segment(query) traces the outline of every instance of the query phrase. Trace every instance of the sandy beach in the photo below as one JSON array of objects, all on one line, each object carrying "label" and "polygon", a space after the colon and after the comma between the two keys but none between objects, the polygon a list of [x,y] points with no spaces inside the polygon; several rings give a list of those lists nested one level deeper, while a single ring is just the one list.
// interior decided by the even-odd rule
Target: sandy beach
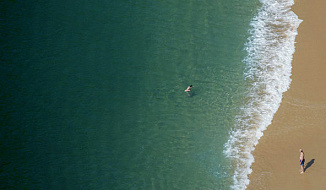
[{"label": "sandy beach", "polygon": [[[326,1],[322,0],[295,0],[295,4],[292,9],[303,22],[299,25],[298,34],[296,38],[295,51],[292,64],[292,82],[288,91],[283,94],[283,100],[279,109],[273,119],[272,123],[264,133],[264,135],[260,140],[254,152],[255,161],[252,166],[253,172],[249,175],[250,183],[247,188],[249,190],[266,189],[277,190],[299,190],[303,189],[312,190],[319,190],[326,189],[326,81],[326,9]],[[306,161],[305,165],[306,169],[304,174],[300,174],[299,153],[300,148],[304,149]]]}]

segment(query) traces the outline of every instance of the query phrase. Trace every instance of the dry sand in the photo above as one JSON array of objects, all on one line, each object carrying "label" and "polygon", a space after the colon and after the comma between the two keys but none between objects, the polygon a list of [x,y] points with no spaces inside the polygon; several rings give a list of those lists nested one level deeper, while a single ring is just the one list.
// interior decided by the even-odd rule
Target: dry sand
[{"label": "dry sand", "polygon": [[[292,73],[292,82],[288,91],[283,94],[283,101],[271,124],[265,132],[254,152],[255,161],[252,166],[253,171],[250,177],[250,183],[247,188],[249,190],[268,189],[273,190],[325,190],[326,188],[326,0],[295,0],[295,4],[293,10],[303,21],[299,27],[295,45],[296,49],[292,64],[293,68]],[[300,175],[299,153],[300,147],[304,150],[306,158],[306,172]]]}]

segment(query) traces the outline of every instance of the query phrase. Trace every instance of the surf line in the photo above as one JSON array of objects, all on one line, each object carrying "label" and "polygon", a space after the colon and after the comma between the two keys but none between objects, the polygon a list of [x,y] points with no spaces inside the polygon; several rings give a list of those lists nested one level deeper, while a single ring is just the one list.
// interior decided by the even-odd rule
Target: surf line
[{"label": "surf line", "polygon": [[291,82],[292,59],[295,48],[294,46],[297,33],[297,29],[302,21],[297,16],[290,8],[295,2],[292,0],[259,0],[262,4],[257,13],[252,19],[250,23],[249,36],[245,45],[245,50],[247,54],[243,61],[246,66],[244,77],[247,82],[247,86],[246,99],[241,108],[239,113],[235,118],[235,123],[229,134],[229,139],[224,145],[224,153],[232,162],[234,166],[233,181],[231,189],[242,190],[246,188],[249,183],[249,175],[252,171],[251,166],[254,161],[252,153],[259,140],[263,135],[263,131],[270,125],[274,115],[278,109],[282,100],[283,93],[288,90]]}]

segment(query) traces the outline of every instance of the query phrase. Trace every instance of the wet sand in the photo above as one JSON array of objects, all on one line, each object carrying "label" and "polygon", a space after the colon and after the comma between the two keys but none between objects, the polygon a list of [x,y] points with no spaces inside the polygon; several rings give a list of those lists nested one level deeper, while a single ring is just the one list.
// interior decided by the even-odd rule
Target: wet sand
[{"label": "wet sand", "polygon": [[[253,171],[250,176],[250,183],[247,188],[249,190],[266,189],[277,190],[299,190],[303,189],[312,190],[322,190],[326,189],[326,1],[322,0],[295,0],[295,4],[292,9],[303,21],[299,27],[296,39],[295,51],[292,64],[292,82],[288,91],[283,94],[283,100],[279,109],[275,115],[272,123],[265,132],[254,152],[255,161],[252,166]],[[306,160],[306,169],[304,174],[300,174],[299,153],[300,148],[304,149]]]}]

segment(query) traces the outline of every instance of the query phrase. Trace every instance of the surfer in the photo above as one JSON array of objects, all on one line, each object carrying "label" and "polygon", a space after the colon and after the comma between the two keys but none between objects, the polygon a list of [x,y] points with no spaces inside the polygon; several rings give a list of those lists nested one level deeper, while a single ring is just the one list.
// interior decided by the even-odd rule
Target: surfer
[{"label": "surfer", "polygon": [[190,87],[189,85],[185,91],[186,92],[190,92],[192,87],[193,87],[191,84]]},{"label": "surfer", "polygon": [[191,89],[193,86],[191,84],[190,87],[189,85],[185,91],[189,97],[192,96]]}]

